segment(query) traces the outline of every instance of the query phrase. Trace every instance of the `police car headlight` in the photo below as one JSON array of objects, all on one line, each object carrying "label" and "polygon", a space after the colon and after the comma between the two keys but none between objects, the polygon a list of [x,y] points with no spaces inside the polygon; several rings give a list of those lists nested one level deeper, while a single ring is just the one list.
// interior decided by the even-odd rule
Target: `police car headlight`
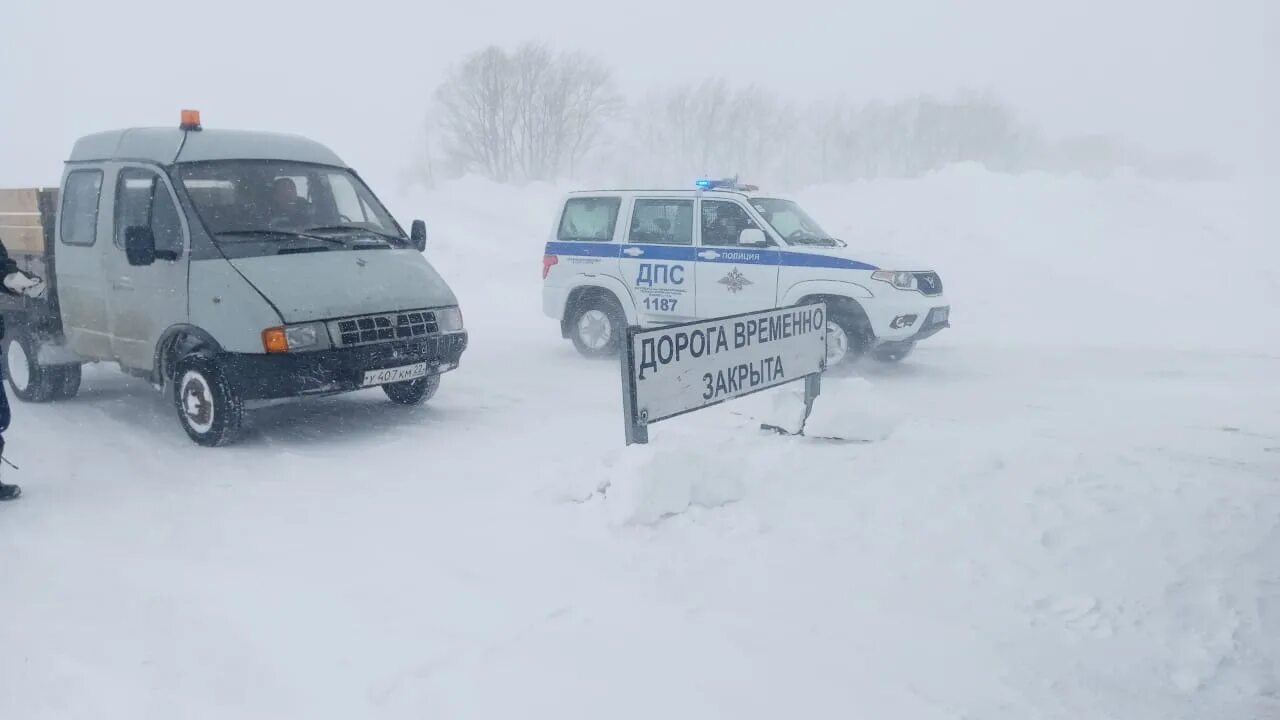
[{"label": "police car headlight", "polygon": [[911,290],[916,288],[916,280],[914,274],[909,272],[893,271],[877,271],[872,273],[872,279],[892,284],[896,288],[906,290]]},{"label": "police car headlight", "polygon": [[464,329],[463,317],[459,307],[450,307],[437,311],[437,321],[441,332],[458,332]]}]

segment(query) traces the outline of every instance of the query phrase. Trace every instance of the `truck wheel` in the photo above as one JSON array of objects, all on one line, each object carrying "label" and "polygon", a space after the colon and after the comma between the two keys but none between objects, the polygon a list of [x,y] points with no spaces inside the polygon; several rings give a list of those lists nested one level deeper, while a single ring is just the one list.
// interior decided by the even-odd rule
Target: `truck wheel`
[{"label": "truck wheel", "polygon": [[872,351],[871,356],[877,361],[885,363],[896,363],[901,361],[907,357],[913,350],[915,346],[912,342],[911,344],[901,345],[885,348],[879,348]]},{"label": "truck wheel", "polygon": [[82,366],[77,364],[56,366],[52,368],[53,387],[51,399],[56,400],[68,400],[73,398],[77,395],[82,383]]},{"label": "truck wheel", "polygon": [[175,403],[179,421],[194,443],[207,447],[223,446],[232,443],[241,432],[244,415],[244,407],[217,361],[207,356],[189,356],[180,360],[175,369]]},{"label": "truck wheel", "polygon": [[407,406],[415,406],[420,405],[431,399],[438,390],[441,379],[439,375],[430,375],[413,381],[389,384],[382,386],[383,390],[390,400],[397,404]]},{"label": "truck wheel", "polygon": [[4,341],[4,369],[10,388],[15,396],[25,402],[41,403],[49,401],[54,395],[57,372],[54,367],[41,365],[36,360],[38,349],[33,339],[26,332],[18,332]]},{"label": "truck wheel", "polygon": [[606,357],[618,352],[625,332],[626,322],[621,309],[613,299],[598,296],[583,303],[574,311],[569,328],[571,338],[576,349],[583,355],[589,357]]}]

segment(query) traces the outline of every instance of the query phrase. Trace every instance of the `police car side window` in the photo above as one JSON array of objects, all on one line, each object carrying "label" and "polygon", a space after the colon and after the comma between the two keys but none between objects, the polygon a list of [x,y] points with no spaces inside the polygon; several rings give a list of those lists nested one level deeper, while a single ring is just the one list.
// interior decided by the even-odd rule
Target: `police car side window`
[{"label": "police car side window", "polygon": [[702,204],[702,245],[707,246],[738,246],[741,230],[759,227],[738,203],[727,201],[704,200]]},{"label": "police car side window", "polygon": [[639,244],[693,245],[693,200],[660,200],[638,199],[635,203],[630,227],[628,243]]},{"label": "police car side window", "polygon": [[612,242],[620,205],[620,198],[572,198],[566,202],[557,234],[557,240],[562,241]]}]

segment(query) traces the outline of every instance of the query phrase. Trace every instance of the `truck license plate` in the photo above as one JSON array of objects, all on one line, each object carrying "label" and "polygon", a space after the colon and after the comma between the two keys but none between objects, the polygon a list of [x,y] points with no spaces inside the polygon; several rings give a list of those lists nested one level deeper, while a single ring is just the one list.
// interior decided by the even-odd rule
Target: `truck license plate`
[{"label": "truck license plate", "polygon": [[408,381],[421,378],[427,375],[428,364],[425,362],[405,366],[368,371],[364,373],[362,386],[367,387]]}]

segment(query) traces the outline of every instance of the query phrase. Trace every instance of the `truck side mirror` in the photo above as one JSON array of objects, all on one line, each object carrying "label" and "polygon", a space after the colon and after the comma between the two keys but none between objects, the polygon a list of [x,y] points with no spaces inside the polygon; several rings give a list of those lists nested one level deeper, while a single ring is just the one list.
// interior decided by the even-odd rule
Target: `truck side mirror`
[{"label": "truck side mirror", "polygon": [[754,247],[763,247],[767,245],[767,239],[763,231],[757,228],[748,228],[741,231],[738,244],[741,246]]},{"label": "truck side mirror", "polygon": [[427,233],[425,221],[417,219],[412,222],[410,239],[413,246],[420,252],[424,252],[426,247]]},{"label": "truck side mirror", "polygon": [[154,236],[151,229],[145,226],[132,226],[125,229],[125,248],[128,263],[132,266],[150,266],[156,261],[156,245]]}]

